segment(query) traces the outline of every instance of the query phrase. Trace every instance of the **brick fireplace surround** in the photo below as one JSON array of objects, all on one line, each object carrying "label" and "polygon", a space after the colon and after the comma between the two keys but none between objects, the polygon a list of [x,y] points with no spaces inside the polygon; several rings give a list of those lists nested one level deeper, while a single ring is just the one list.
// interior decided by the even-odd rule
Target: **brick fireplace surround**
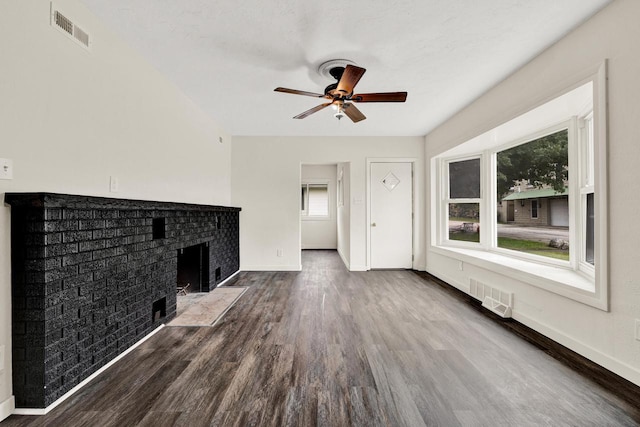
[{"label": "brick fireplace surround", "polygon": [[175,316],[176,304],[177,256],[179,249],[202,244],[208,246],[208,276],[202,278],[204,290],[210,289],[239,270],[239,208],[42,193],[7,193],[4,201],[11,206],[12,260],[12,332],[13,386],[17,408],[46,408],[74,387],[155,329]]}]

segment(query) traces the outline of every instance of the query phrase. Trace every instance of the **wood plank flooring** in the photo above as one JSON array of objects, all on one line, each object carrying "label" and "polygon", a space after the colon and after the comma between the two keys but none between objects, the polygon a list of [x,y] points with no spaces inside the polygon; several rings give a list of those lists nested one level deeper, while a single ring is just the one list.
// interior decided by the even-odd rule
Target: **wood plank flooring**
[{"label": "wood plank flooring", "polygon": [[347,272],[335,251],[303,251],[303,272],[242,272],[231,285],[250,287],[215,327],[166,327],[46,416],[38,417],[12,416],[0,424],[10,426],[402,426],[640,426],[640,410],[626,399],[609,391],[565,365],[428,279],[411,271]]}]

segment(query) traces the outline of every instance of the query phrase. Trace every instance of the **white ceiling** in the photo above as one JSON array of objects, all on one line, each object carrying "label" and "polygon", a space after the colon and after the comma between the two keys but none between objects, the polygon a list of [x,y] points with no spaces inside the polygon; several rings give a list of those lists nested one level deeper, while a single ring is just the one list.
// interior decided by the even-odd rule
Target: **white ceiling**
[{"label": "white ceiling", "polygon": [[[233,1],[191,0],[83,0],[90,10],[124,39],[217,122],[233,135],[321,136],[424,135],[605,6],[610,0],[358,0],[332,1],[294,0],[237,0]],[[368,119],[358,123],[334,119],[332,109],[325,109],[303,120],[292,120],[293,116],[321,103],[315,98],[273,92],[277,86],[321,93],[331,81],[318,75],[317,68],[323,61],[346,57],[367,70],[355,92],[408,91],[407,102],[403,104],[369,103],[358,106]]]}]

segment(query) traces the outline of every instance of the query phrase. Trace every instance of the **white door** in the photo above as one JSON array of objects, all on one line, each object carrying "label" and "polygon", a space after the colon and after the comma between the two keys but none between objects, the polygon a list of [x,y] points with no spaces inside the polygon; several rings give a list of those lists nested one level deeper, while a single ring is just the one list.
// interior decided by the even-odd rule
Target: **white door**
[{"label": "white door", "polygon": [[568,198],[558,198],[556,199],[548,199],[550,202],[550,225],[555,226],[562,226],[569,227],[569,213]]},{"label": "white door", "polygon": [[412,163],[371,163],[370,178],[370,220],[370,267],[374,269],[385,268],[412,268],[412,254],[413,250],[412,239],[413,232],[412,209]]}]

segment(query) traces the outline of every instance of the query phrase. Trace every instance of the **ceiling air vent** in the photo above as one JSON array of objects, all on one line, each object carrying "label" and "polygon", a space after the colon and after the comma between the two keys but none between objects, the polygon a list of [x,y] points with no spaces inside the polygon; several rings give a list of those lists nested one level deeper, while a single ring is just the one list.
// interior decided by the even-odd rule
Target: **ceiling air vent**
[{"label": "ceiling air vent", "polygon": [[87,49],[90,49],[90,35],[82,29],[67,16],[58,10],[57,10],[52,1],[51,6],[51,25],[59,30]]}]

